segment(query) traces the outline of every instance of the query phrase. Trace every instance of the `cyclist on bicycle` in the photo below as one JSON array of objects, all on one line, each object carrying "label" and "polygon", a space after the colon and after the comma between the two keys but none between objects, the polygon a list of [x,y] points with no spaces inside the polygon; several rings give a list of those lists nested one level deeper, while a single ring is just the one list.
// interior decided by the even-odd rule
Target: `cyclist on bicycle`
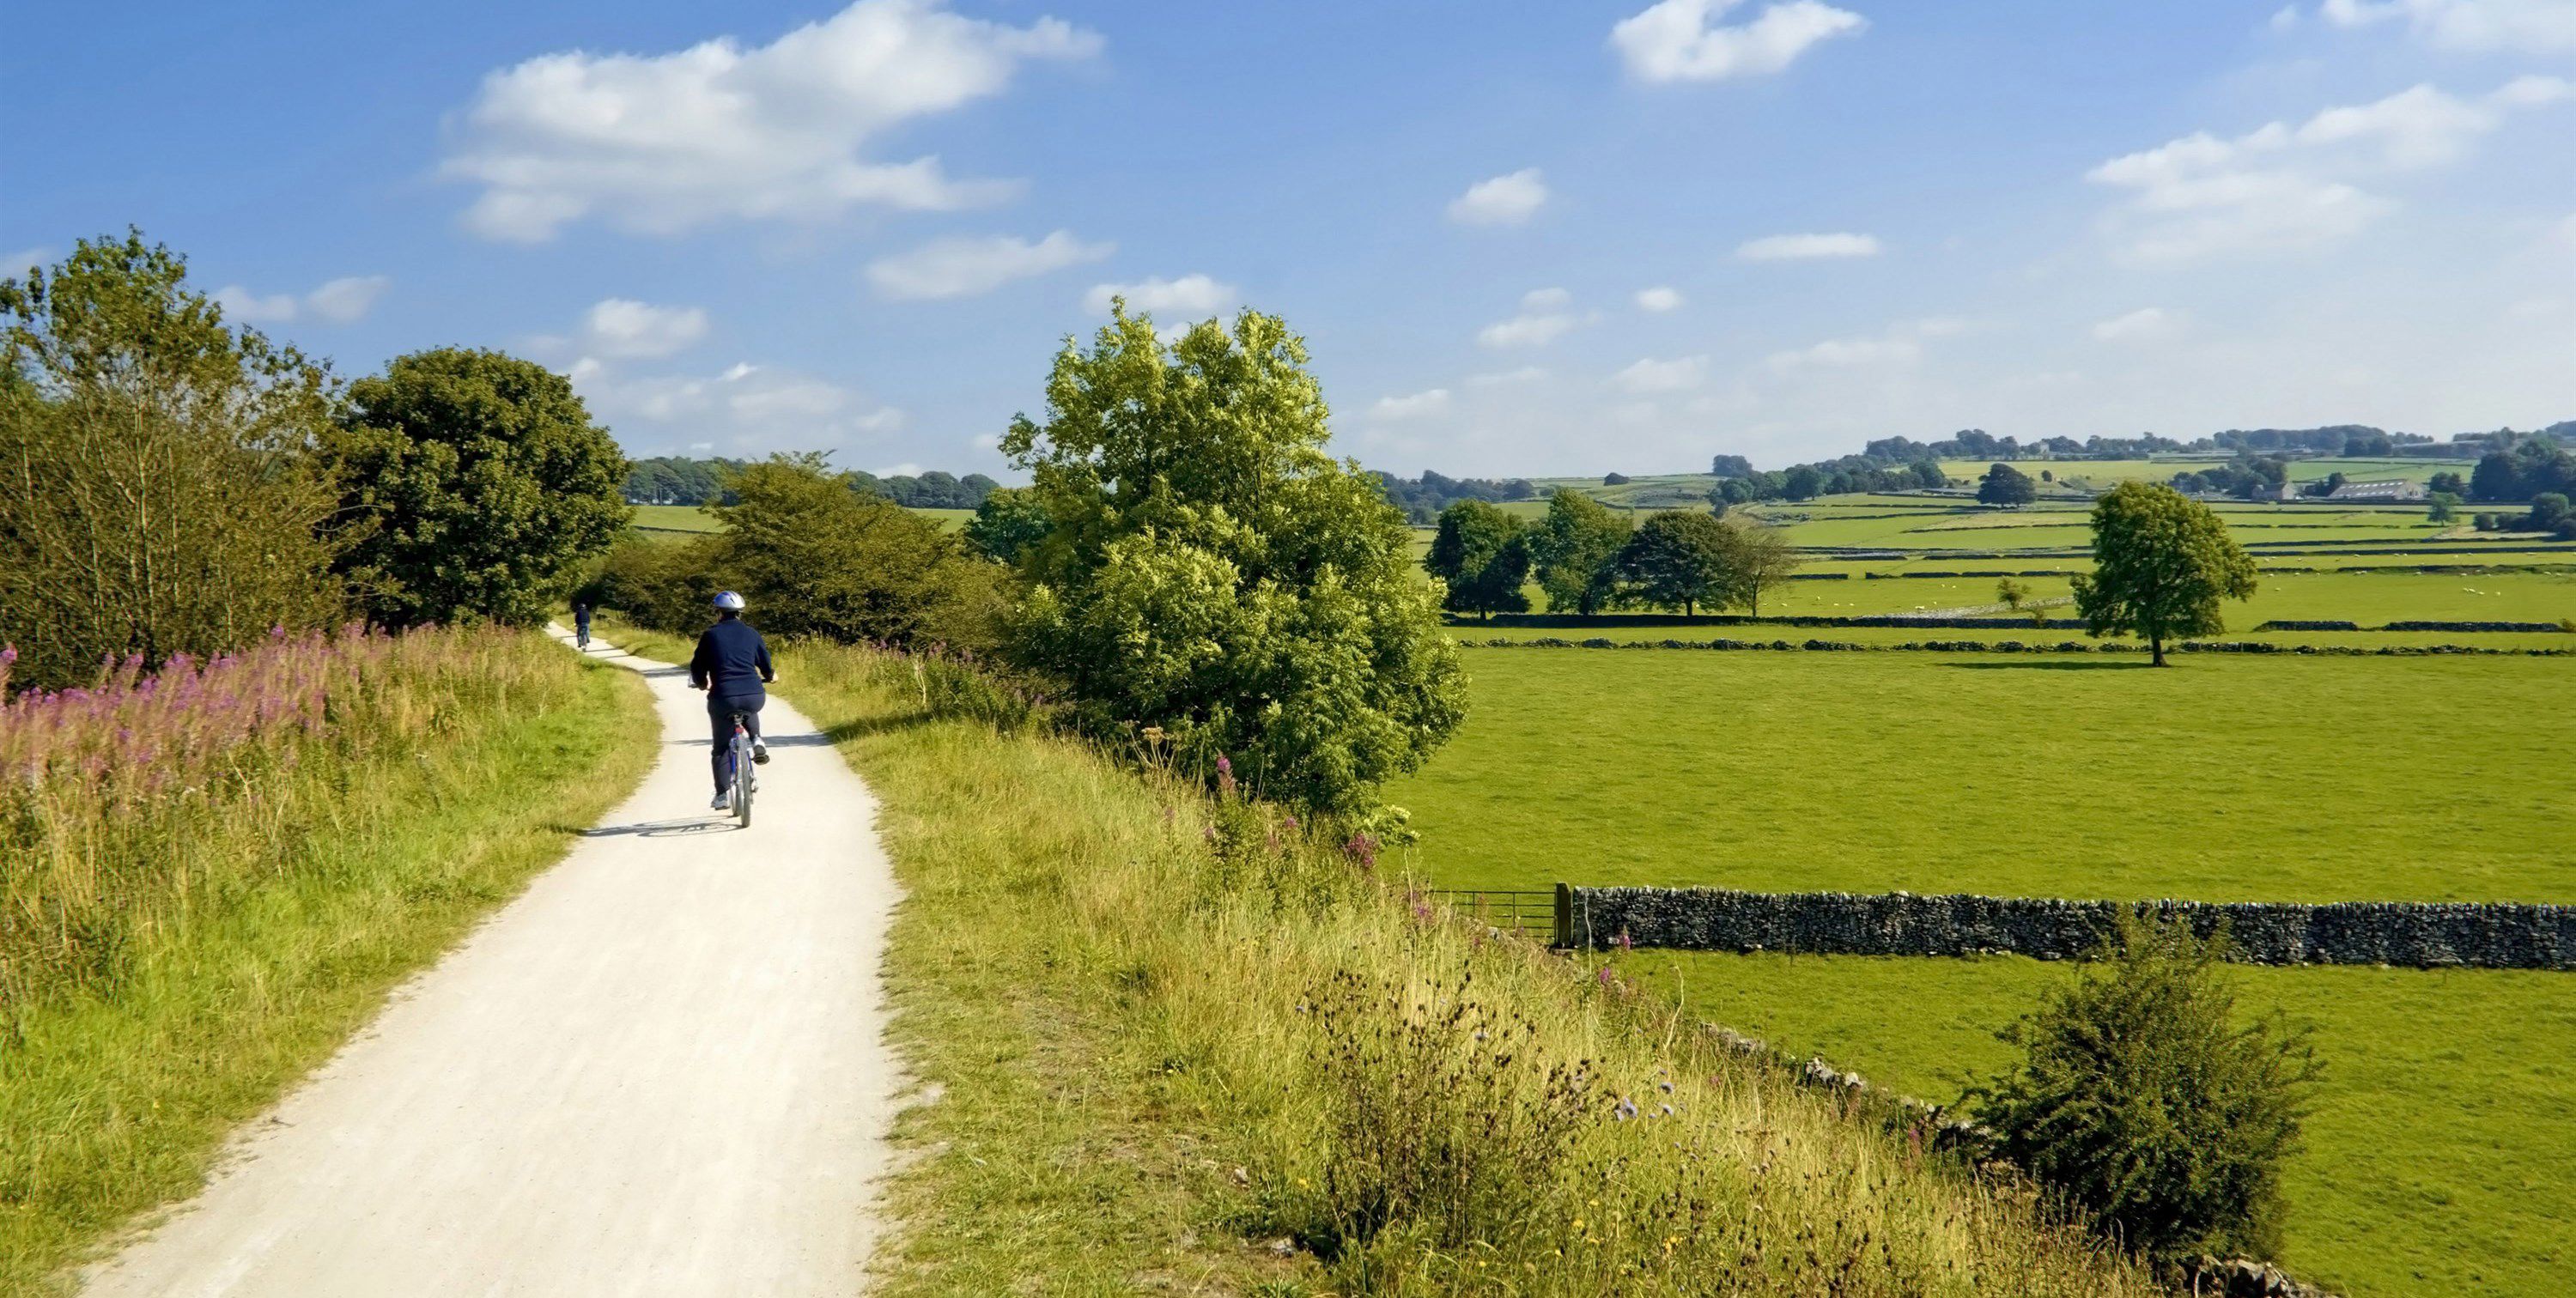
[{"label": "cyclist on bicycle", "polygon": [[692,687],[707,691],[712,743],[712,772],[716,791],[710,809],[726,809],[730,791],[730,747],[733,723],[737,717],[753,743],[753,762],[767,764],[770,755],[760,737],[758,715],[765,701],[764,683],[776,679],[766,645],[759,632],[740,619],[745,603],[739,594],[726,590],[713,597],[719,618],[699,639],[689,668]]},{"label": "cyclist on bicycle", "polygon": [[586,650],[590,639],[592,620],[592,610],[587,601],[576,601],[573,606],[578,648]]}]

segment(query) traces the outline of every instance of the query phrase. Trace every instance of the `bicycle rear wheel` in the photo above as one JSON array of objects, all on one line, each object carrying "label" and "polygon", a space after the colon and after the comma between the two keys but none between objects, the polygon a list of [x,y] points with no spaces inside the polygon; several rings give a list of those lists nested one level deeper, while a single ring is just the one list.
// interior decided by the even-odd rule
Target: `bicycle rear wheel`
[{"label": "bicycle rear wheel", "polygon": [[742,731],[737,728],[732,740],[731,754],[733,771],[732,790],[733,811],[741,828],[747,829],[751,823],[754,791],[748,747]]}]

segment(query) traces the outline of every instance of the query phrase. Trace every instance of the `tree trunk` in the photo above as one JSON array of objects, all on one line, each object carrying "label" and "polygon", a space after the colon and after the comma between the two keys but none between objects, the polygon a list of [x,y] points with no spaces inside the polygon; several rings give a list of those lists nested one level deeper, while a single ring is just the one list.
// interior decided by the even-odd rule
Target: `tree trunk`
[{"label": "tree trunk", "polygon": [[2151,665],[2155,667],[2164,667],[2169,666],[2163,650],[2160,637],[2151,635],[2151,648],[2152,660]]}]

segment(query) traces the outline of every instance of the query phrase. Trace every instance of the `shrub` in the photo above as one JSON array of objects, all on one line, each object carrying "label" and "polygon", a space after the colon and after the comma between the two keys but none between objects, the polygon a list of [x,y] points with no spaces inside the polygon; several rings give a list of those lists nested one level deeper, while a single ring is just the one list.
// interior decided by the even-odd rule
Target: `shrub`
[{"label": "shrub", "polygon": [[185,286],[185,259],[134,234],[121,241],[85,240],[59,265],[0,283],[0,456],[10,480],[0,495],[0,641],[22,651],[15,678],[22,687],[56,688],[93,682],[105,662],[137,655],[150,667],[180,652],[204,658],[252,644],[274,627],[302,630],[335,622],[344,614],[342,590],[329,573],[332,545],[323,535],[335,502],[307,452],[328,423],[334,388],[326,367],[249,329],[227,330],[219,307]]},{"label": "shrub", "polygon": [[990,646],[999,568],[969,555],[965,543],[930,520],[874,494],[854,490],[850,476],[830,470],[821,454],[776,455],[725,477],[732,502],[709,507],[726,528],[706,542],[705,565],[717,582],[740,591],[753,605],[752,619],[771,634],[820,637],[843,643],[874,641],[908,646],[942,643],[969,649]]},{"label": "shrub", "polygon": [[2155,922],[2125,915],[2098,965],[2046,996],[2040,1007],[2001,1035],[2027,1052],[2020,1065],[1969,1094],[1981,1120],[2000,1134],[2000,1153],[2029,1171],[2102,1234],[2161,1262],[2198,1254],[2269,1256],[2278,1249],[2281,1221],[2280,1170],[2298,1147],[2305,1092],[2320,1069],[2303,1035],[2274,1022],[2236,1023],[2234,986],[2216,967],[2226,938],[2199,939],[2180,917]]}]

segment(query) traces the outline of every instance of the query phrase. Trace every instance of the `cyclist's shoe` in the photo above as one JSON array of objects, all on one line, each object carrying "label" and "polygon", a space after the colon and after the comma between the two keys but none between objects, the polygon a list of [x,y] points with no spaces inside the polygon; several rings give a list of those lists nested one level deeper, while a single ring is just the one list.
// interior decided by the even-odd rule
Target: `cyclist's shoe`
[{"label": "cyclist's shoe", "polygon": [[730,800],[729,791],[715,793],[710,805],[710,810],[727,810],[730,806]]},{"label": "cyclist's shoe", "polygon": [[767,764],[770,760],[770,754],[764,742],[755,741],[752,748],[752,760],[757,764]]}]

